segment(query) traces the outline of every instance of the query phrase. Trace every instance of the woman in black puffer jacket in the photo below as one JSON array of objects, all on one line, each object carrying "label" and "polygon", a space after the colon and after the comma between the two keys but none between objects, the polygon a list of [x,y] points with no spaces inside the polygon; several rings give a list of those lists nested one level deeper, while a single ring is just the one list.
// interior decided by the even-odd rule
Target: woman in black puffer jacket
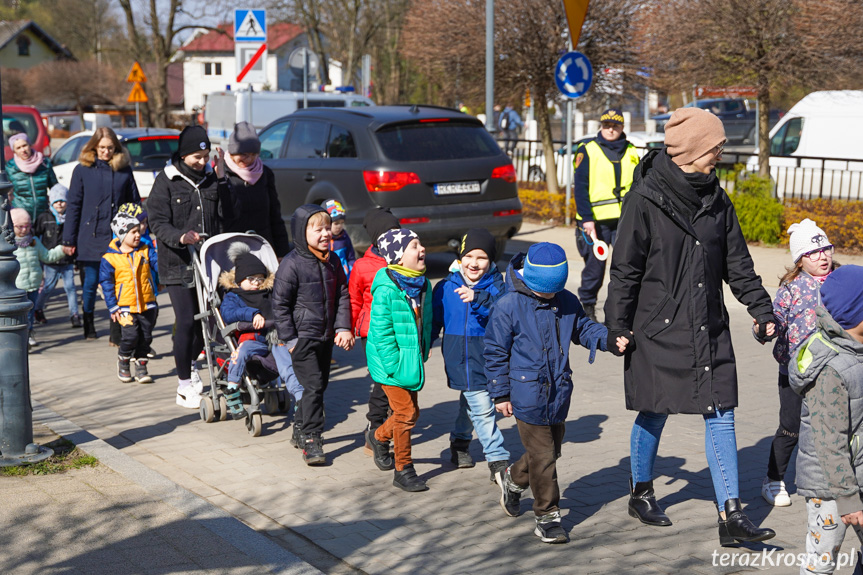
[{"label": "woman in black puffer jacket", "polygon": [[178,379],[177,404],[192,409],[198,409],[203,385],[192,363],[203,348],[203,338],[200,323],[193,318],[199,311],[188,245],[198,244],[204,235],[212,237],[224,231],[223,222],[233,218],[232,198],[229,185],[225,177],[224,152],[218,147],[215,171],[209,164],[210,143],[205,131],[201,126],[186,127],[180,135],[178,149],[169,165],[157,176],[147,203],[150,227],[158,240],[159,272],[161,282],[167,287],[176,318],[173,351]]}]

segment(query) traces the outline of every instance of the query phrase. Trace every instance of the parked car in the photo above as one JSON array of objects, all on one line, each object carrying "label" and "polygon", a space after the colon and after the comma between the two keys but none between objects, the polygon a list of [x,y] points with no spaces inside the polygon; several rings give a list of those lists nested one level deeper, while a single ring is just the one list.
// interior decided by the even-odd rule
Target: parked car
[{"label": "parked car", "polygon": [[39,111],[35,108],[30,106],[10,105],[2,105],[2,117],[3,139],[5,158],[7,162],[12,158],[12,151],[8,143],[8,138],[17,133],[26,133],[34,150],[42,152],[44,156],[51,157],[50,137],[45,124]]},{"label": "parked car", "polygon": [[346,225],[355,247],[361,249],[370,242],[361,224],[367,210],[377,206],[389,207],[402,224],[416,231],[427,249],[440,251],[456,249],[465,230],[472,227],[485,227],[498,239],[499,254],[507,241],[521,228],[522,218],[513,165],[477,118],[447,108],[415,106],[378,106],[362,108],[319,108],[299,110],[272,123],[260,133],[264,163],[274,170],[284,218],[288,220],[295,209],[305,203],[319,203],[332,198],[342,202],[347,212]]},{"label": "parked car", "polygon": [[[756,122],[756,106],[754,100],[742,98],[726,98],[724,99],[707,99],[699,100],[688,103],[684,107],[698,107],[712,112],[721,119],[725,128],[728,143],[732,145],[754,145],[757,131]],[[671,112],[655,116],[651,118],[656,121],[656,132],[664,132],[664,126],[670,118]],[[782,112],[778,110],[770,110],[769,125],[774,126],[782,116]]]},{"label": "parked car", "polygon": [[[142,200],[148,197],[156,176],[162,171],[178,147],[179,131],[171,129],[144,128],[115,129],[119,141],[129,152],[131,159],[131,166],[137,187]],[[57,150],[52,159],[55,173],[60,183],[69,186],[73,169],[77,166],[80,152],[94,131],[82,131],[71,137]]]}]

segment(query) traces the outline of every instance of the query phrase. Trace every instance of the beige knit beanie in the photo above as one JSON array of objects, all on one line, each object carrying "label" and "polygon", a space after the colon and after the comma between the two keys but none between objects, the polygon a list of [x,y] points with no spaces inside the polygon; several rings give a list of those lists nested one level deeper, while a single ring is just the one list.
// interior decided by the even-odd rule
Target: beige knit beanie
[{"label": "beige knit beanie", "polygon": [[725,131],[721,120],[711,112],[695,107],[678,108],[671,116],[665,127],[665,144],[667,148],[667,153],[678,166],[689,164],[701,157],[717,146],[726,141]]}]

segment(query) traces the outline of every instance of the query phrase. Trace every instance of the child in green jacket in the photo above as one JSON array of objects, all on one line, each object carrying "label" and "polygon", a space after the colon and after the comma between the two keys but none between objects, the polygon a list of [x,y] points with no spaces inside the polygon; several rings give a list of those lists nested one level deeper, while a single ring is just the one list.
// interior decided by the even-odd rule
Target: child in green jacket
[{"label": "child in green jacket", "polygon": [[406,228],[386,231],[378,240],[378,250],[387,262],[387,267],[377,271],[372,287],[373,302],[366,348],[368,368],[373,380],[381,385],[389,401],[392,412],[389,418],[368,437],[378,464],[389,457],[388,442],[393,440],[395,456],[394,486],[410,492],[424,491],[428,489],[424,481],[417,476],[411,458],[411,431],[415,425],[419,414],[417,395],[425,380],[423,363],[428,359],[431,337],[432,315],[432,301],[430,284],[425,275],[425,252],[416,233]]}]

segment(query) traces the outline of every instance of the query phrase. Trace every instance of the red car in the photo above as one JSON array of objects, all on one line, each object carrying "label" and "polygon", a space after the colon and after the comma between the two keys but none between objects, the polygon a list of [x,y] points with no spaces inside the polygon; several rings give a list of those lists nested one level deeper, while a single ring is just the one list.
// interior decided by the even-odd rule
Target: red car
[{"label": "red car", "polygon": [[42,152],[47,157],[51,156],[50,138],[45,124],[38,110],[32,106],[10,105],[2,105],[2,121],[5,161],[7,162],[11,159],[13,154],[8,142],[9,137],[17,133],[25,132],[28,136],[34,150]]}]

